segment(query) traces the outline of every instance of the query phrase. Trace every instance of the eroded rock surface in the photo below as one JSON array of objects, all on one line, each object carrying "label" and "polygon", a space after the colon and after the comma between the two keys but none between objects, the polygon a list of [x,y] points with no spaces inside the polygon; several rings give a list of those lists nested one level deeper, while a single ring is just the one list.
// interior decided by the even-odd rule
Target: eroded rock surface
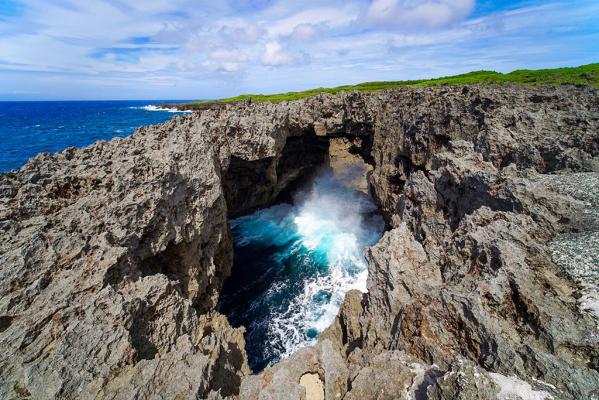
[{"label": "eroded rock surface", "polygon": [[[154,127],[139,129],[132,137],[36,157],[18,171],[0,176],[0,398],[209,398],[238,397],[252,399],[306,398],[302,375],[318,376],[327,399],[476,398],[593,398],[599,387],[599,331],[592,301],[597,292],[593,264],[598,251],[590,238],[597,234],[596,203],[559,183],[574,178],[595,188],[599,166],[599,93],[594,89],[575,87],[534,89],[514,86],[404,89],[374,94],[346,93],[277,104],[248,102],[206,110]],[[249,375],[242,328],[232,328],[216,310],[220,288],[230,271],[232,251],[227,219],[272,203],[301,178],[329,159],[330,141],[346,147],[372,165],[368,183],[387,220],[388,230],[378,244],[366,251],[369,268],[368,293],[349,292],[335,323],[321,335],[321,342],[256,375]],[[587,244],[583,275],[571,270],[579,265],[566,249]]]}]

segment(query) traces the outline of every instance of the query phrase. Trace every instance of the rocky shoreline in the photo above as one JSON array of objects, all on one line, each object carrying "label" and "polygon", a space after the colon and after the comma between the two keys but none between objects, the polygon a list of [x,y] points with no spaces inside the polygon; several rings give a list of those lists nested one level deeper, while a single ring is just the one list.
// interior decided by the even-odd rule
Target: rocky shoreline
[{"label": "rocky shoreline", "polygon": [[[277,104],[245,102],[202,110],[155,127],[140,128],[133,136],[52,155],[40,154],[18,171],[0,175],[0,398],[15,398],[192,398],[293,399],[306,398],[349,399],[450,399],[541,398],[576,399],[599,397],[599,336],[597,295],[597,178],[599,171],[599,90],[583,87],[463,86],[395,90],[370,94],[353,92]],[[365,253],[369,266],[368,293],[349,292],[335,323],[321,335],[320,342],[253,376],[247,364],[242,328],[234,328],[216,310],[220,290],[232,266],[232,244],[227,219],[272,204],[300,178],[332,157],[344,158],[341,149],[370,163],[369,186],[389,226],[382,239]]]}]

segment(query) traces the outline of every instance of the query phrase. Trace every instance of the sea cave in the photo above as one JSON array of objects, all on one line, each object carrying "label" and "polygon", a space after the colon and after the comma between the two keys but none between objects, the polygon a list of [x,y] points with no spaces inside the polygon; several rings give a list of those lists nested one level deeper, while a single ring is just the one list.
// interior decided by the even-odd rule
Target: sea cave
[{"label": "sea cave", "polygon": [[233,326],[244,326],[249,365],[254,372],[258,372],[288,356],[299,348],[315,343],[320,333],[333,323],[347,291],[354,289],[366,292],[367,264],[364,255],[365,248],[376,243],[384,231],[385,223],[369,192],[368,177],[371,167],[355,152],[356,146],[348,138],[335,138],[319,148],[328,150],[323,163],[314,165],[283,190],[272,205],[229,220],[234,240],[234,261],[231,276],[225,281],[220,300],[220,311],[227,316]]}]

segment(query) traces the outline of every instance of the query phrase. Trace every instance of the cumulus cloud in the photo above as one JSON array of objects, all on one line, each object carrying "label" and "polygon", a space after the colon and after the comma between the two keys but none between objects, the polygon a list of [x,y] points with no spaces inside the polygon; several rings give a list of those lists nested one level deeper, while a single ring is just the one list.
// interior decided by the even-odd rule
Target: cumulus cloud
[{"label": "cumulus cloud", "polygon": [[367,16],[367,20],[371,25],[387,28],[399,29],[428,28],[443,28],[462,20],[466,17],[473,11],[475,4],[475,0],[424,0],[420,1],[408,0],[374,0],[368,9]]},{"label": "cumulus cloud", "polygon": [[229,73],[238,71],[242,65],[248,58],[243,52],[236,48],[230,49],[220,48],[215,50],[214,50],[207,54],[206,61],[201,65],[211,70],[219,72],[225,72]]},{"label": "cumulus cloud", "polygon": [[264,52],[261,57],[261,61],[263,65],[270,66],[279,66],[286,65],[294,63],[294,58],[289,53],[285,51],[280,43],[276,41],[272,41],[267,43],[266,43]]}]

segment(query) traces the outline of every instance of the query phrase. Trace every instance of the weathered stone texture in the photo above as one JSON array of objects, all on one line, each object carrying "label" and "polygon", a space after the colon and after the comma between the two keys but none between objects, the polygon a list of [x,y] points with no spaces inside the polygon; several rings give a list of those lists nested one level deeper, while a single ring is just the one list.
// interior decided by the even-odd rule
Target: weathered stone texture
[{"label": "weathered stone texture", "polygon": [[[276,104],[247,102],[203,111],[153,127],[139,129],[132,137],[35,157],[18,171],[0,175],[0,398],[208,398],[237,397],[253,399],[305,398],[305,388],[298,383],[304,374],[318,374],[327,399],[398,398],[488,398],[517,396],[507,389],[509,383],[527,393],[568,399],[592,397],[599,386],[599,334],[593,300],[599,298],[591,266],[579,273],[571,255],[585,242],[570,234],[596,237],[596,206],[573,189],[559,190],[572,176],[584,187],[595,187],[599,170],[599,92],[581,87],[540,88],[469,86],[407,89],[371,94],[352,92]],[[227,219],[273,203],[295,182],[329,159],[329,140],[341,143],[372,165],[368,184],[386,219],[389,231],[365,254],[369,264],[368,294],[349,293],[336,321],[315,344],[257,375],[249,375],[241,328],[232,328],[216,310],[219,292],[232,264],[232,244]]]}]

